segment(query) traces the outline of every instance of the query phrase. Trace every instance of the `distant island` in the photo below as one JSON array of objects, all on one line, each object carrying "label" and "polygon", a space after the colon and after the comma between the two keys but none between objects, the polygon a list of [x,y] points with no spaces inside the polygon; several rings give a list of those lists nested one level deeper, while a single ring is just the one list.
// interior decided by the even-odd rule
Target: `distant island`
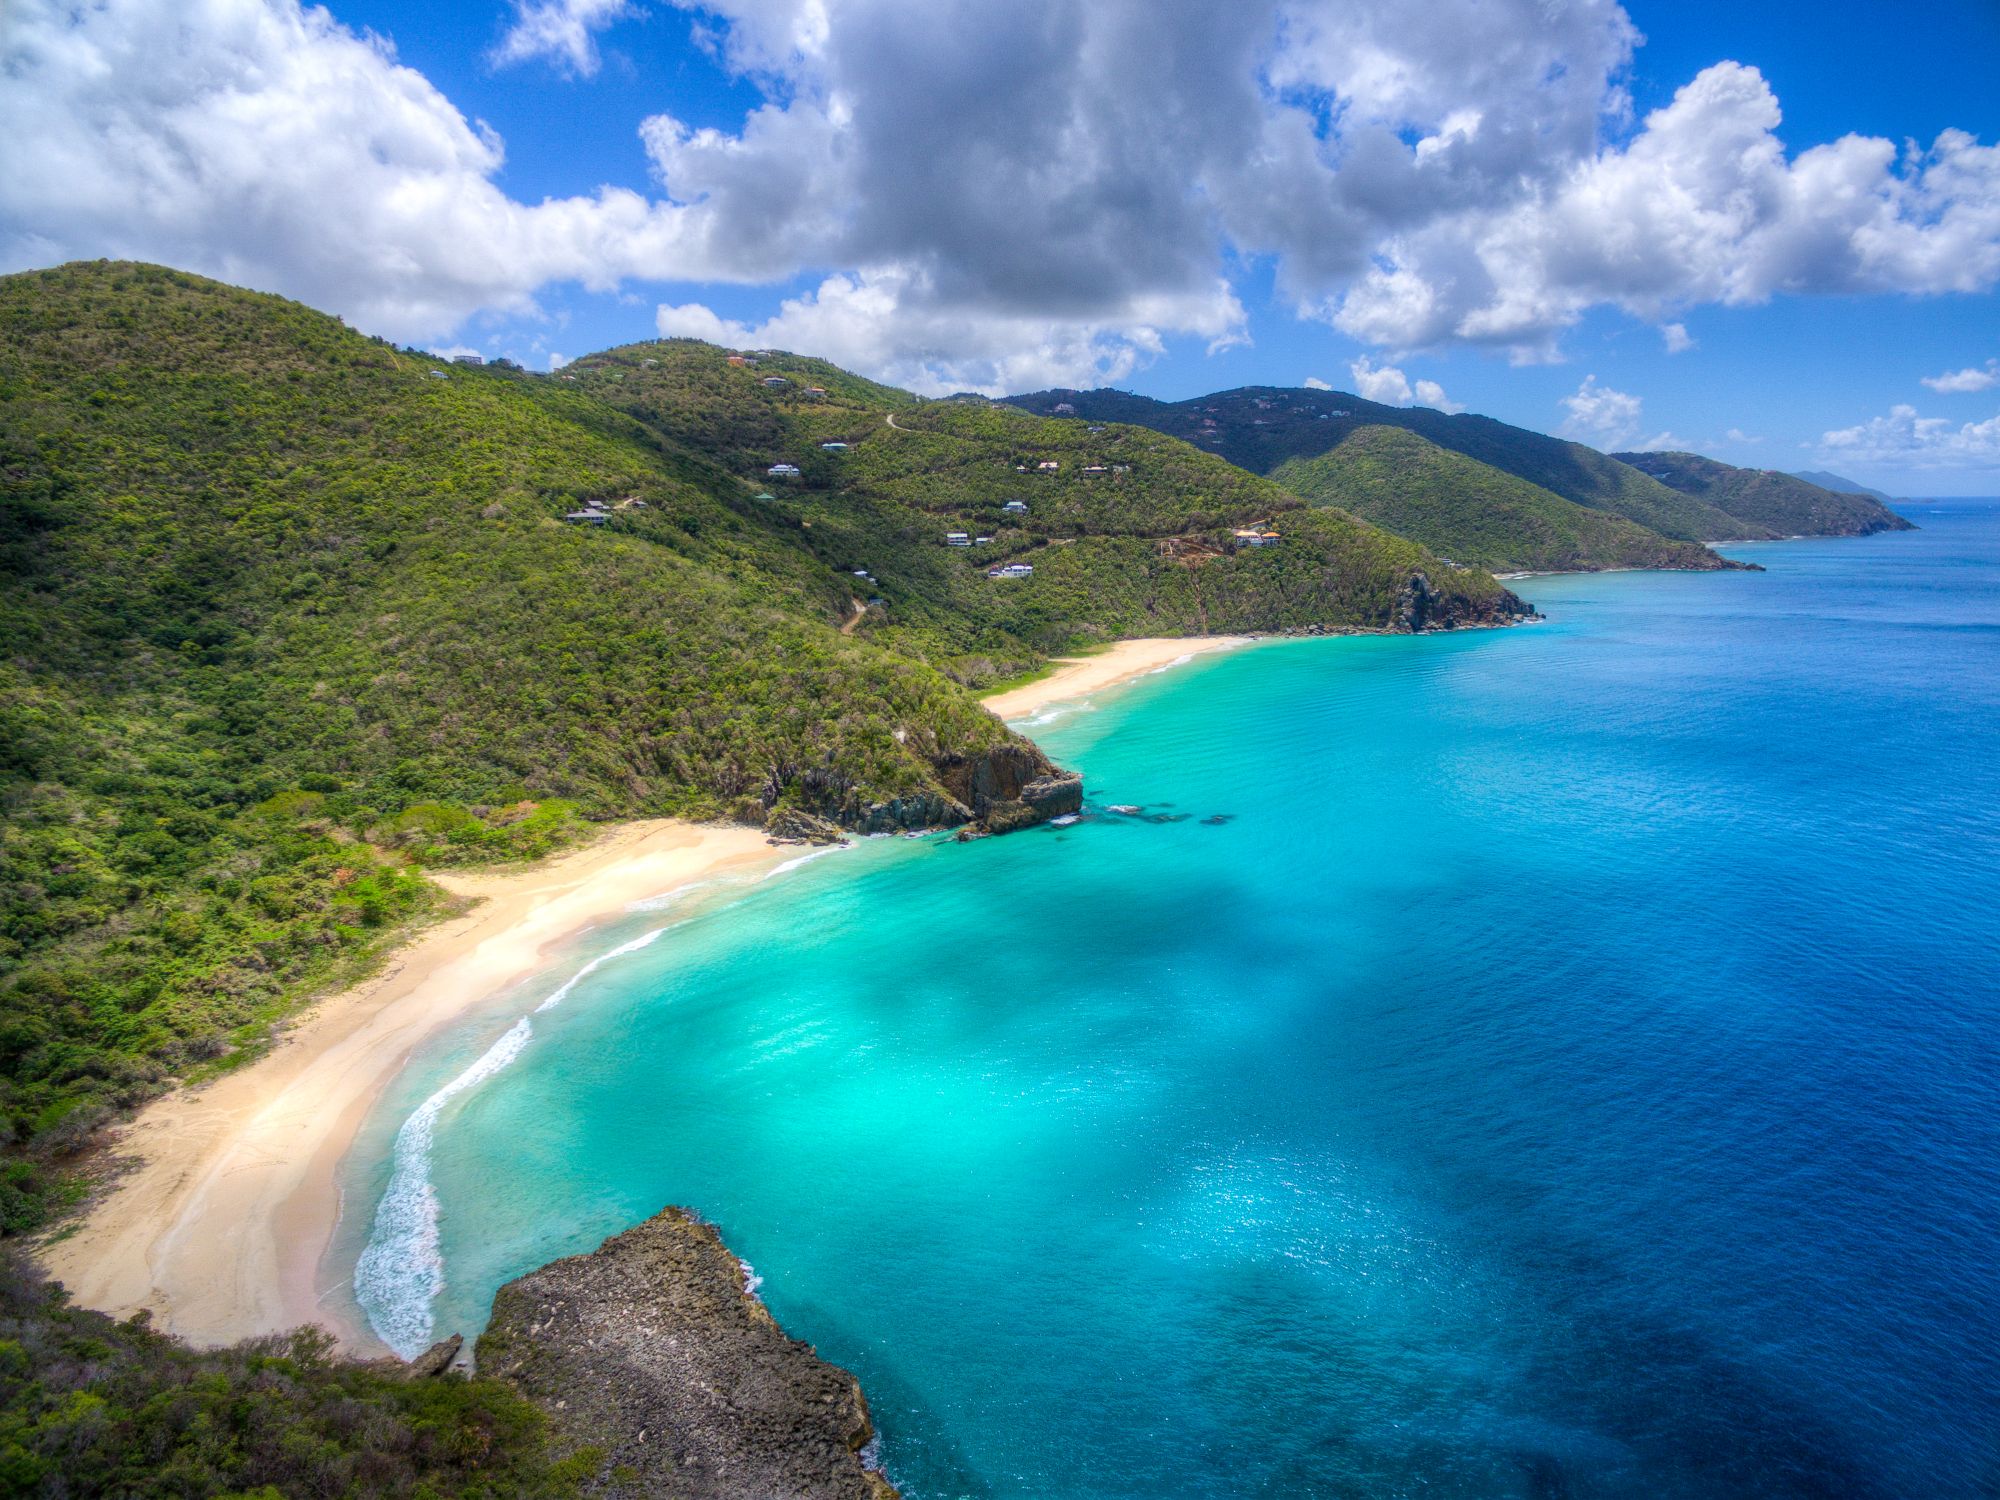
[{"label": "distant island", "polygon": [[1865,486],[1836,474],[1821,470],[1794,471],[1793,476],[1823,488],[1843,493],[1861,494],[1888,504],[1894,498],[1881,491]]}]

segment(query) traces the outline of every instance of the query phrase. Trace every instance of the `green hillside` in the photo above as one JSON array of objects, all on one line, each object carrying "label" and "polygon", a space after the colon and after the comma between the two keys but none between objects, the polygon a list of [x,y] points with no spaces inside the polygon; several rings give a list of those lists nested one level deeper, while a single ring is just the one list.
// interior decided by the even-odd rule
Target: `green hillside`
[{"label": "green hillside", "polygon": [[1845,494],[1860,494],[1887,504],[1894,498],[1886,493],[1825,470],[1794,471],[1792,476],[1822,488]]},{"label": "green hillside", "polygon": [[[1083,476],[1083,431],[1008,410],[929,404],[804,360],[741,368],[707,346],[667,343],[578,362],[567,379],[450,366],[367,339],[309,308],[159,268],[98,262],[0,279],[0,871],[0,1126],[15,1151],[0,1167],[0,1225],[25,1226],[48,1209],[40,1162],[88,1144],[98,1125],[172,1081],[236,1063],[301,996],[351,977],[447,902],[422,865],[538,856],[576,837],[588,821],[657,813],[761,823],[802,809],[853,828],[1017,818],[1016,790],[1053,768],[966,690],[1039,664],[1048,651],[1127,634],[1232,629],[1403,629],[1509,619],[1524,608],[1497,583],[1335,511],[1307,511],[1278,487],[1146,431],[1103,436],[1123,473]],[[1282,546],[1241,551],[1228,533],[1253,519],[1284,528]],[[946,548],[943,531],[990,525],[988,548]],[[1032,561],[1032,576],[996,581],[985,570],[1001,558]],[[804,477],[780,484],[762,473],[779,456],[797,459]],[[1003,521],[1002,496],[1031,495],[1030,516]],[[836,431],[858,440],[847,456],[817,448]],[[588,525],[561,520],[593,501],[608,508]],[[761,384],[777,364],[801,377],[785,389]]]},{"label": "green hillside", "polygon": [[1182,438],[1254,472],[1270,473],[1287,460],[1323,454],[1361,426],[1390,426],[1413,432],[1434,444],[1511,475],[1579,505],[1623,517],[1671,539],[1694,542],[1768,539],[1777,534],[1763,525],[1734,516],[1703,499],[1680,493],[1595,449],[1479,416],[1382,405],[1343,392],[1256,387],[1228,391],[1168,405],[1117,391],[1048,391],[1009,399],[1026,410],[1047,413],[1067,404],[1081,421],[1135,421]]},{"label": "green hillside", "polygon": [[1838,492],[1783,472],[1737,468],[1689,452],[1628,452],[1615,457],[1680,492],[1697,497],[1784,536],[1861,536],[1884,531],[1916,529],[1878,500],[1856,492]]},{"label": "green hillside", "polygon": [[74,1306],[16,1252],[0,1258],[0,1490],[10,1496],[116,1496],[128,1500],[234,1496],[241,1500],[275,1500],[279,1496],[365,1496],[393,1500],[552,1500],[581,1494],[606,1466],[602,1450],[561,1451],[541,1410],[498,1379],[418,1376],[334,1356],[329,1335],[313,1327],[216,1350],[197,1350],[145,1326]]},{"label": "green hillside", "polygon": [[1289,459],[1273,470],[1272,478],[1311,503],[1337,505],[1383,527],[1419,540],[1452,559],[1495,571],[1573,571],[1603,568],[1724,568],[1730,563],[1698,543],[1670,540],[1621,517],[1583,507],[1519,478],[1438,446],[1411,431],[1387,426],[1351,427],[1334,447],[1314,457]]},{"label": "green hillside", "polygon": [[[612,350],[565,367],[581,389],[684,441],[732,456],[758,514],[784,527],[835,576],[854,578],[857,600],[882,599],[861,617],[859,636],[932,660],[969,682],[1015,673],[1051,652],[1133,635],[1392,627],[1413,577],[1424,579],[1426,623],[1472,623],[1518,605],[1482,572],[1443,567],[1420,546],[1333,512],[1306,512],[1285,488],[1147,430],[1042,420],[978,398],[926,403],[875,388],[844,389],[827,379],[831,366],[786,355],[763,355],[754,368],[729,366],[727,352],[690,341],[667,341]],[[1283,534],[1278,548],[1237,548],[1233,531],[1270,524]],[[994,581],[987,570],[1008,563],[1034,567],[1030,578]],[[772,479],[765,470],[777,462],[797,465],[798,478]],[[976,539],[965,549],[944,545],[951,531]]]}]

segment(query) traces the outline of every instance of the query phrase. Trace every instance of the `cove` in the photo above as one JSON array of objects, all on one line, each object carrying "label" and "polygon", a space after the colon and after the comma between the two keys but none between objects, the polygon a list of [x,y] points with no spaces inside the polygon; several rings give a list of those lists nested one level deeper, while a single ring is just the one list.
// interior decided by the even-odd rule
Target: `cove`
[{"label": "cove", "polygon": [[[427,1175],[438,1208],[436,1329],[475,1333],[497,1284],[676,1202],[700,1210],[756,1268],[780,1322],[862,1378],[892,1477],[915,1497],[1983,1495],[2000,1483],[2000,944],[2000,505],[1945,501],[1912,508],[1917,534],[1743,548],[1767,574],[1625,574],[1529,580],[1544,625],[1446,636],[1283,641],[1199,661],[1032,726],[1052,756],[1085,772],[1090,803],[1143,809],[974,844],[876,839],[771,880],[636,914],[424,1053],[376,1110],[349,1161],[341,1255],[360,1254],[405,1121],[532,1012],[533,1037],[434,1112]],[[625,947],[543,1010],[583,965]]]}]

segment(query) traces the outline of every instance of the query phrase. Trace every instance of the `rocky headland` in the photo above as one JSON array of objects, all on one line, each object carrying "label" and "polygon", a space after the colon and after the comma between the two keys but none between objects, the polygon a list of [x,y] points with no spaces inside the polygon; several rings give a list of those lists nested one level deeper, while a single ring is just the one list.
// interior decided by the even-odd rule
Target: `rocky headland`
[{"label": "rocky headland", "polygon": [[557,1261],[501,1287],[476,1355],[481,1374],[501,1379],[542,1408],[566,1443],[602,1450],[609,1493],[673,1496],[677,1500],[894,1500],[898,1492],[863,1457],[874,1431],[856,1378],[819,1358],[811,1346],[786,1335],[748,1285],[745,1270],[714,1227],[672,1206],[587,1254]]}]

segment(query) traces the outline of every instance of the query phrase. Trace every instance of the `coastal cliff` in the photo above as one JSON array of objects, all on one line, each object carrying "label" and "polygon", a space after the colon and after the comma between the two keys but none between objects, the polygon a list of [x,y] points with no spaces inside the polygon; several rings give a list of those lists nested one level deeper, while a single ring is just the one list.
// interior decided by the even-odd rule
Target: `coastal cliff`
[{"label": "coastal cliff", "polygon": [[933,745],[927,754],[939,789],[870,802],[846,776],[832,769],[809,770],[792,783],[802,804],[772,806],[763,820],[767,831],[781,839],[814,843],[836,842],[843,832],[876,833],[976,825],[988,832],[1003,833],[1030,827],[1081,808],[1081,774],[1060,769],[1032,741],[1011,737],[974,753]]},{"label": "coastal cliff", "polygon": [[689,1500],[895,1500],[897,1492],[862,1456],[874,1430],[856,1378],[819,1358],[808,1344],[788,1337],[746,1285],[746,1271],[711,1226],[672,1206],[588,1254],[558,1261],[503,1286],[495,1297],[491,1324],[476,1346],[480,1375],[501,1380],[543,1408],[562,1440],[604,1450],[611,1473],[629,1472],[620,1492],[671,1495]]}]

